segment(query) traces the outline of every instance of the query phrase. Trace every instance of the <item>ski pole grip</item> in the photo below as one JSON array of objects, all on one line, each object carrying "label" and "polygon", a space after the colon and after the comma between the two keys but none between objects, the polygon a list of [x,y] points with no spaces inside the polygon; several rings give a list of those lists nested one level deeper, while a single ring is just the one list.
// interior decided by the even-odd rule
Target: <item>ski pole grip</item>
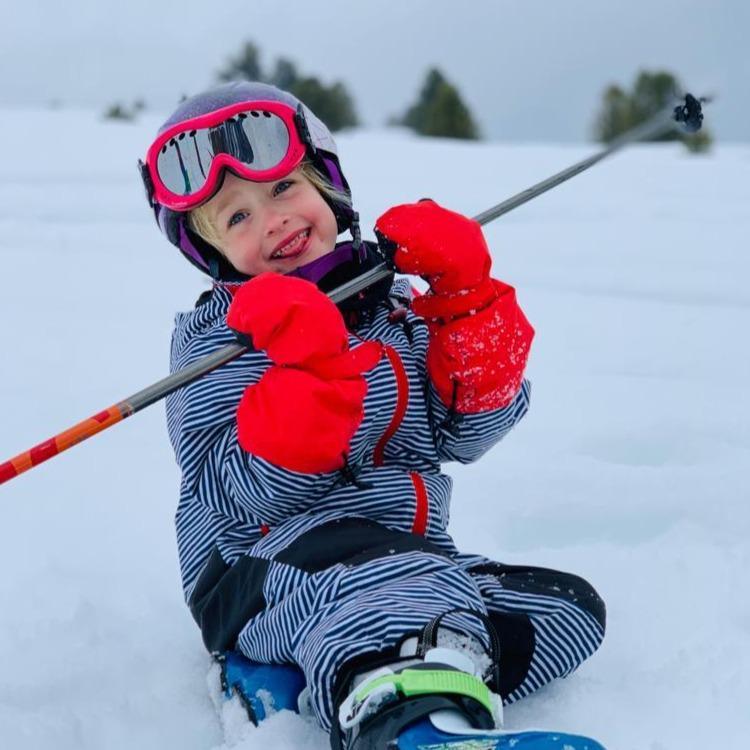
[{"label": "ski pole grip", "polygon": [[685,129],[692,134],[698,131],[702,128],[703,117],[701,101],[689,93],[686,93],[684,102],[674,108],[674,118],[678,123],[682,123]]},{"label": "ski pole grip", "polygon": [[398,247],[397,243],[388,238],[377,229],[374,229],[380,253],[386,265],[391,271],[397,271],[394,260],[395,253]]},{"label": "ski pole grip", "polygon": [[234,329],[230,329],[238,343],[244,347],[245,347],[247,351],[255,351],[255,348],[253,344],[252,338],[249,334],[243,333]]}]

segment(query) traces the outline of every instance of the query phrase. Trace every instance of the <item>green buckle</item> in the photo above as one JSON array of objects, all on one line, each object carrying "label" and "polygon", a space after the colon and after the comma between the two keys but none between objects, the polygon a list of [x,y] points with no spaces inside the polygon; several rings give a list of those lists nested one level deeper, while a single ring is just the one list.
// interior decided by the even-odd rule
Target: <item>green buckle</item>
[{"label": "green buckle", "polygon": [[494,713],[490,690],[480,679],[465,672],[448,670],[422,670],[406,669],[398,674],[385,675],[363,686],[355,695],[355,700],[360,703],[366,699],[369,694],[378,688],[385,685],[392,685],[396,691],[406,697],[418,695],[442,693],[461,695],[476,700],[487,709],[490,714]]}]

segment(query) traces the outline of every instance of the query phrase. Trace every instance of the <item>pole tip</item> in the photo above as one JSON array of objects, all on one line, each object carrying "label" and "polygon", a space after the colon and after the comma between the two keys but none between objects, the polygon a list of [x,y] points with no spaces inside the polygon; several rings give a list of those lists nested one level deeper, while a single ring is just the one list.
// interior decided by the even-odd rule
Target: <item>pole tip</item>
[{"label": "pole tip", "polygon": [[687,93],[683,102],[674,108],[673,118],[679,123],[682,123],[685,130],[691,133],[694,133],[700,130],[703,122],[702,103],[703,99],[698,99],[689,93]]}]

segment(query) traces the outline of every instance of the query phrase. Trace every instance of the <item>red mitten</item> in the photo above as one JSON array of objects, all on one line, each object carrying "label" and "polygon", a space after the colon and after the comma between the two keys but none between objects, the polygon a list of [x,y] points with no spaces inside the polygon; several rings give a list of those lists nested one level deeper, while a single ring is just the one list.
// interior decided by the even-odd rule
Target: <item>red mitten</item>
[{"label": "red mitten", "polygon": [[430,284],[431,292],[415,300],[414,309],[417,314],[428,319],[433,318],[451,319],[483,308],[494,300],[496,295],[489,276],[492,260],[480,226],[476,221],[443,208],[431,200],[423,200],[418,203],[402,205],[391,208],[376,221],[376,231],[396,245],[393,259],[397,269],[402,273],[422,276]]},{"label": "red mitten", "polygon": [[265,350],[275,365],[266,371],[259,382],[246,388],[237,411],[239,444],[247,451],[293,471],[316,473],[337,470],[344,465],[350,441],[363,417],[363,404],[367,389],[363,374],[377,364],[383,351],[376,342],[366,342],[353,350],[349,349],[346,326],[336,305],[313,284],[305,280],[267,273],[246,282],[235,295],[227,316],[229,327],[251,338],[256,348]]},{"label": "red mitten", "polygon": [[475,221],[427,201],[393,207],[377,220],[376,231],[396,245],[393,261],[400,272],[423,276],[430,285],[430,292],[414,299],[413,311],[428,321],[430,336],[427,365],[431,380],[443,402],[459,413],[475,413],[502,407],[510,403],[520,388],[534,331],[517,305],[514,288],[490,278],[491,257],[479,224]]}]

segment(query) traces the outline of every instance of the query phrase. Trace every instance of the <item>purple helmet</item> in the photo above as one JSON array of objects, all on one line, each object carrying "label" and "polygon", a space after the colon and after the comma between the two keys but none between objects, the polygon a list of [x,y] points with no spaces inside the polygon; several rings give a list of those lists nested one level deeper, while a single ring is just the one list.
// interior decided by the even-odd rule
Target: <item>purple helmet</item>
[{"label": "purple helmet", "polygon": [[[277,101],[291,106],[301,114],[303,123],[300,135],[306,146],[306,157],[329,182],[351,200],[351,192],[340,166],[335,143],[329,130],[315,114],[294,96],[273,86],[257,82],[235,81],[215,87],[183,101],[159,129],[159,133],[177,124],[234,104],[257,101]],[[140,166],[149,201],[160,229],[171,243],[175,245],[192,264],[216,280],[227,281],[242,281],[249,278],[236,270],[219,251],[191,230],[187,220],[188,214],[169,209],[158,203],[154,197],[148,170],[141,161]],[[322,195],[335,215],[339,233],[349,229],[358,234],[356,215],[350,205],[332,200],[328,195]]]}]

